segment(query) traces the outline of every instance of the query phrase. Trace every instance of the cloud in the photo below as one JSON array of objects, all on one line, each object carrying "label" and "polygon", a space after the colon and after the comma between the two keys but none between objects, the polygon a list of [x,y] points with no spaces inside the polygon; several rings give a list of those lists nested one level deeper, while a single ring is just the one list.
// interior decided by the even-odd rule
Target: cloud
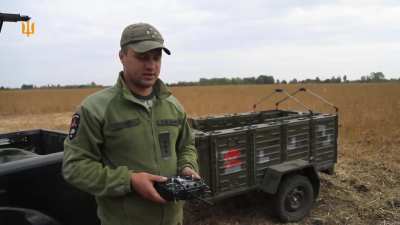
[{"label": "cloud", "polygon": [[110,85],[114,83],[116,74],[121,68],[117,57],[120,35],[124,27],[133,22],[145,21],[155,25],[160,30],[173,54],[163,59],[163,77],[169,82],[196,80],[201,77],[224,76],[256,76],[260,74],[272,74],[287,79],[296,77],[302,79],[317,75],[325,77],[347,73],[350,79],[355,79],[372,71],[382,71],[389,77],[398,77],[400,72],[395,59],[400,57],[400,53],[398,24],[400,23],[400,1],[362,0],[316,1],[310,0],[301,1],[287,0],[276,1],[254,0],[245,2],[177,0],[163,1],[116,1],[111,3],[105,0],[93,1],[77,1],[44,0],[32,2],[26,1],[11,1],[4,3],[3,12],[26,14],[32,16],[37,26],[37,32],[31,39],[20,35],[20,25],[11,23],[4,25],[0,38],[0,86],[19,86],[23,83],[46,84],[51,83],[70,84],[94,82]]}]

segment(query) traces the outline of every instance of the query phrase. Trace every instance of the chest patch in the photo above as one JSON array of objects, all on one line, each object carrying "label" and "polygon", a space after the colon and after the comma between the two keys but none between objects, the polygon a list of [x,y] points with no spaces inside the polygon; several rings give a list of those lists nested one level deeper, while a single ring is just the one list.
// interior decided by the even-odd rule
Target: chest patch
[{"label": "chest patch", "polygon": [[163,159],[168,159],[171,155],[171,147],[170,138],[170,134],[167,130],[166,132],[163,132],[159,133],[159,142],[161,151],[161,155]]},{"label": "chest patch", "polygon": [[178,119],[165,119],[163,120],[158,120],[157,123],[158,126],[177,126],[182,122]]},{"label": "chest patch", "polygon": [[80,122],[80,115],[77,113],[76,113],[72,116],[71,125],[70,123],[70,128],[68,136],[71,141],[76,135],[77,134]]},{"label": "chest patch", "polygon": [[137,119],[132,119],[124,121],[111,123],[110,126],[109,126],[112,131],[114,131],[126,128],[138,126],[140,124],[140,120],[136,118]]}]

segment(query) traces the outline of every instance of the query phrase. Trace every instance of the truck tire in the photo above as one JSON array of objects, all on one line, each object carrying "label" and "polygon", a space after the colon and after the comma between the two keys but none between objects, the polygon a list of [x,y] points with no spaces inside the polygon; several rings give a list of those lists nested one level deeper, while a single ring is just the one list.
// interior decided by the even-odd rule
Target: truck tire
[{"label": "truck tire", "polygon": [[287,177],[280,183],[279,189],[277,193],[274,197],[274,206],[278,217],[284,222],[295,222],[300,220],[304,218],[310,211],[312,207],[314,200],[314,191],[312,185],[310,181],[307,177],[300,175],[292,175]]}]

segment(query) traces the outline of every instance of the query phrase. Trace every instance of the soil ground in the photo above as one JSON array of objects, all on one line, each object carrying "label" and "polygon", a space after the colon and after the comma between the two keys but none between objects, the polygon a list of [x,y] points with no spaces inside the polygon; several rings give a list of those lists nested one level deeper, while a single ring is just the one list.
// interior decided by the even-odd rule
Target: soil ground
[{"label": "soil ground", "polygon": [[[400,225],[400,139],[377,143],[377,137],[372,136],[362,141],[351,143],[339,143],[339,157],[334,176],[321,174],[321,192],[310,215],[302,221],[297,223],[289,223],[288,225],[394,225]],[[271,205],[271,199],[263,193],[253,192],[252,193],[219,202],[214,206],[209,206],[202,203],[191,203],[186,205],[185,218],[185,224],[200,225],[260,225],[281,224],[273,215],[273,209]],[[2,126],[0,132],[6,132],[14,130],[32,129],[38,127],[56,130],[67,131],[71,113],[52,113],[54,114],[14,116],[1,117],[0,122]]]},{"label": "soil ground", "polygon": [[[340,108],[339,156],[334,175],[321,174],[321,191],[310,215],[300,222],[288,225],[400,225],[400,88],[399,84],[373,84],[369,85],[316,85],[311,88],[336,104]],[[64,107],[56,97],[56,92],[52,93],[54,101],[50,99],[48,103],[37,100],[43,98],[31,96],[41,92],[0,92],[0,103],[3,96],[10,104],[17,103],[13,106],[7,107],[2,104],[4,110],[0,110],[0,133],[39,128],[67,131],[74,108],[84,96],[93,90],[86,91],[69,101],[68,96],[75,92],[69,91],[62,96],[70,105]],[[190,203],[186,205],[185,218],[185,224],[200,225],[259,225],[280,224],[278,220],[273,216],[270,198],[262,193],[255,192],[219,202],[214,206]],[[174,88],[174,92],[184,105],[189,114],[193,116],[226,112],[246,112],[255,100],[269,92],[264,89],[271,89],[277,86],[239,86],[237,87],[196,87]],[[314,102],[308,99],[304,99],[306,104],[313,106]],[[26,102],[26,95],[32,98]],[[36,101],[41,104],[29,104]]]}]

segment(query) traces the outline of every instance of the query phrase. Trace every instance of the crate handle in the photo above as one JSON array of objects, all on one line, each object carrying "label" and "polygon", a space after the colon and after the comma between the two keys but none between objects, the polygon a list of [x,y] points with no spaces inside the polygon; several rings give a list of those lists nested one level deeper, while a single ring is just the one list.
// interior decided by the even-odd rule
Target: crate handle
[{"label": "crate handle", "polygon": [[[338,107],[334,105],[319,95],[304,87],[302,87],[300,88],[294,92],[289,95],[293,96],[302,91],[305,92],[306,92],[319,99],[319,100],[332,107],[335,109],[335,112],[337,115],[339,110]],[[278,107],[278,105],[284,101],[285,101],[290,97],[286,97],[275,103],[276,107]]]},{"label": "crate handle", "polygon": [[268,99],[274,95],[279,92],[282,92],[282,89],[275,89],[271,94],[267,95],[260,99],[255,103],[253,105],[253,111],[256,111],[256,108],[258,104]]},{"label": "crate handle", "polygon": [[[289,94],[286,90],[282,89],[275,89],[272,93],[262,98],[253,105],[253,111],[255,111],[258,104],[268,99],[274,95],[274,94],[279,93],[283,93],[287,96],[286,97],[279,101],[275,103],[276,109],[278,109],[280,103],[284,101],[285,101],[290,98],[294,100],[297,103],[303,107],[308,111],[309,111],[310,115],[313,115],[313,113],[311,109],[302,103],[297,98],[292,95],[294,94]],[[298,89],[297,93],[299,91]],[[293,93],[296,94],[296,93],[297,92]]]},{"label": "crate handle", "polygon": [[303,107],[307,110],[309,111],[310,115],[313,115],[313,111],[308,107],[304,104],[298,99],[295,97],[293,96],[299,92],[299,90],[291,94],[290,94],[286,91],[282,89],[281,88],[281,92],[287,95],[286,96],[286,97],[279,101],[275,103],[276,108],[278,111],[279,105],[279,104],[288,99],[292,99],[297,103]]}]

